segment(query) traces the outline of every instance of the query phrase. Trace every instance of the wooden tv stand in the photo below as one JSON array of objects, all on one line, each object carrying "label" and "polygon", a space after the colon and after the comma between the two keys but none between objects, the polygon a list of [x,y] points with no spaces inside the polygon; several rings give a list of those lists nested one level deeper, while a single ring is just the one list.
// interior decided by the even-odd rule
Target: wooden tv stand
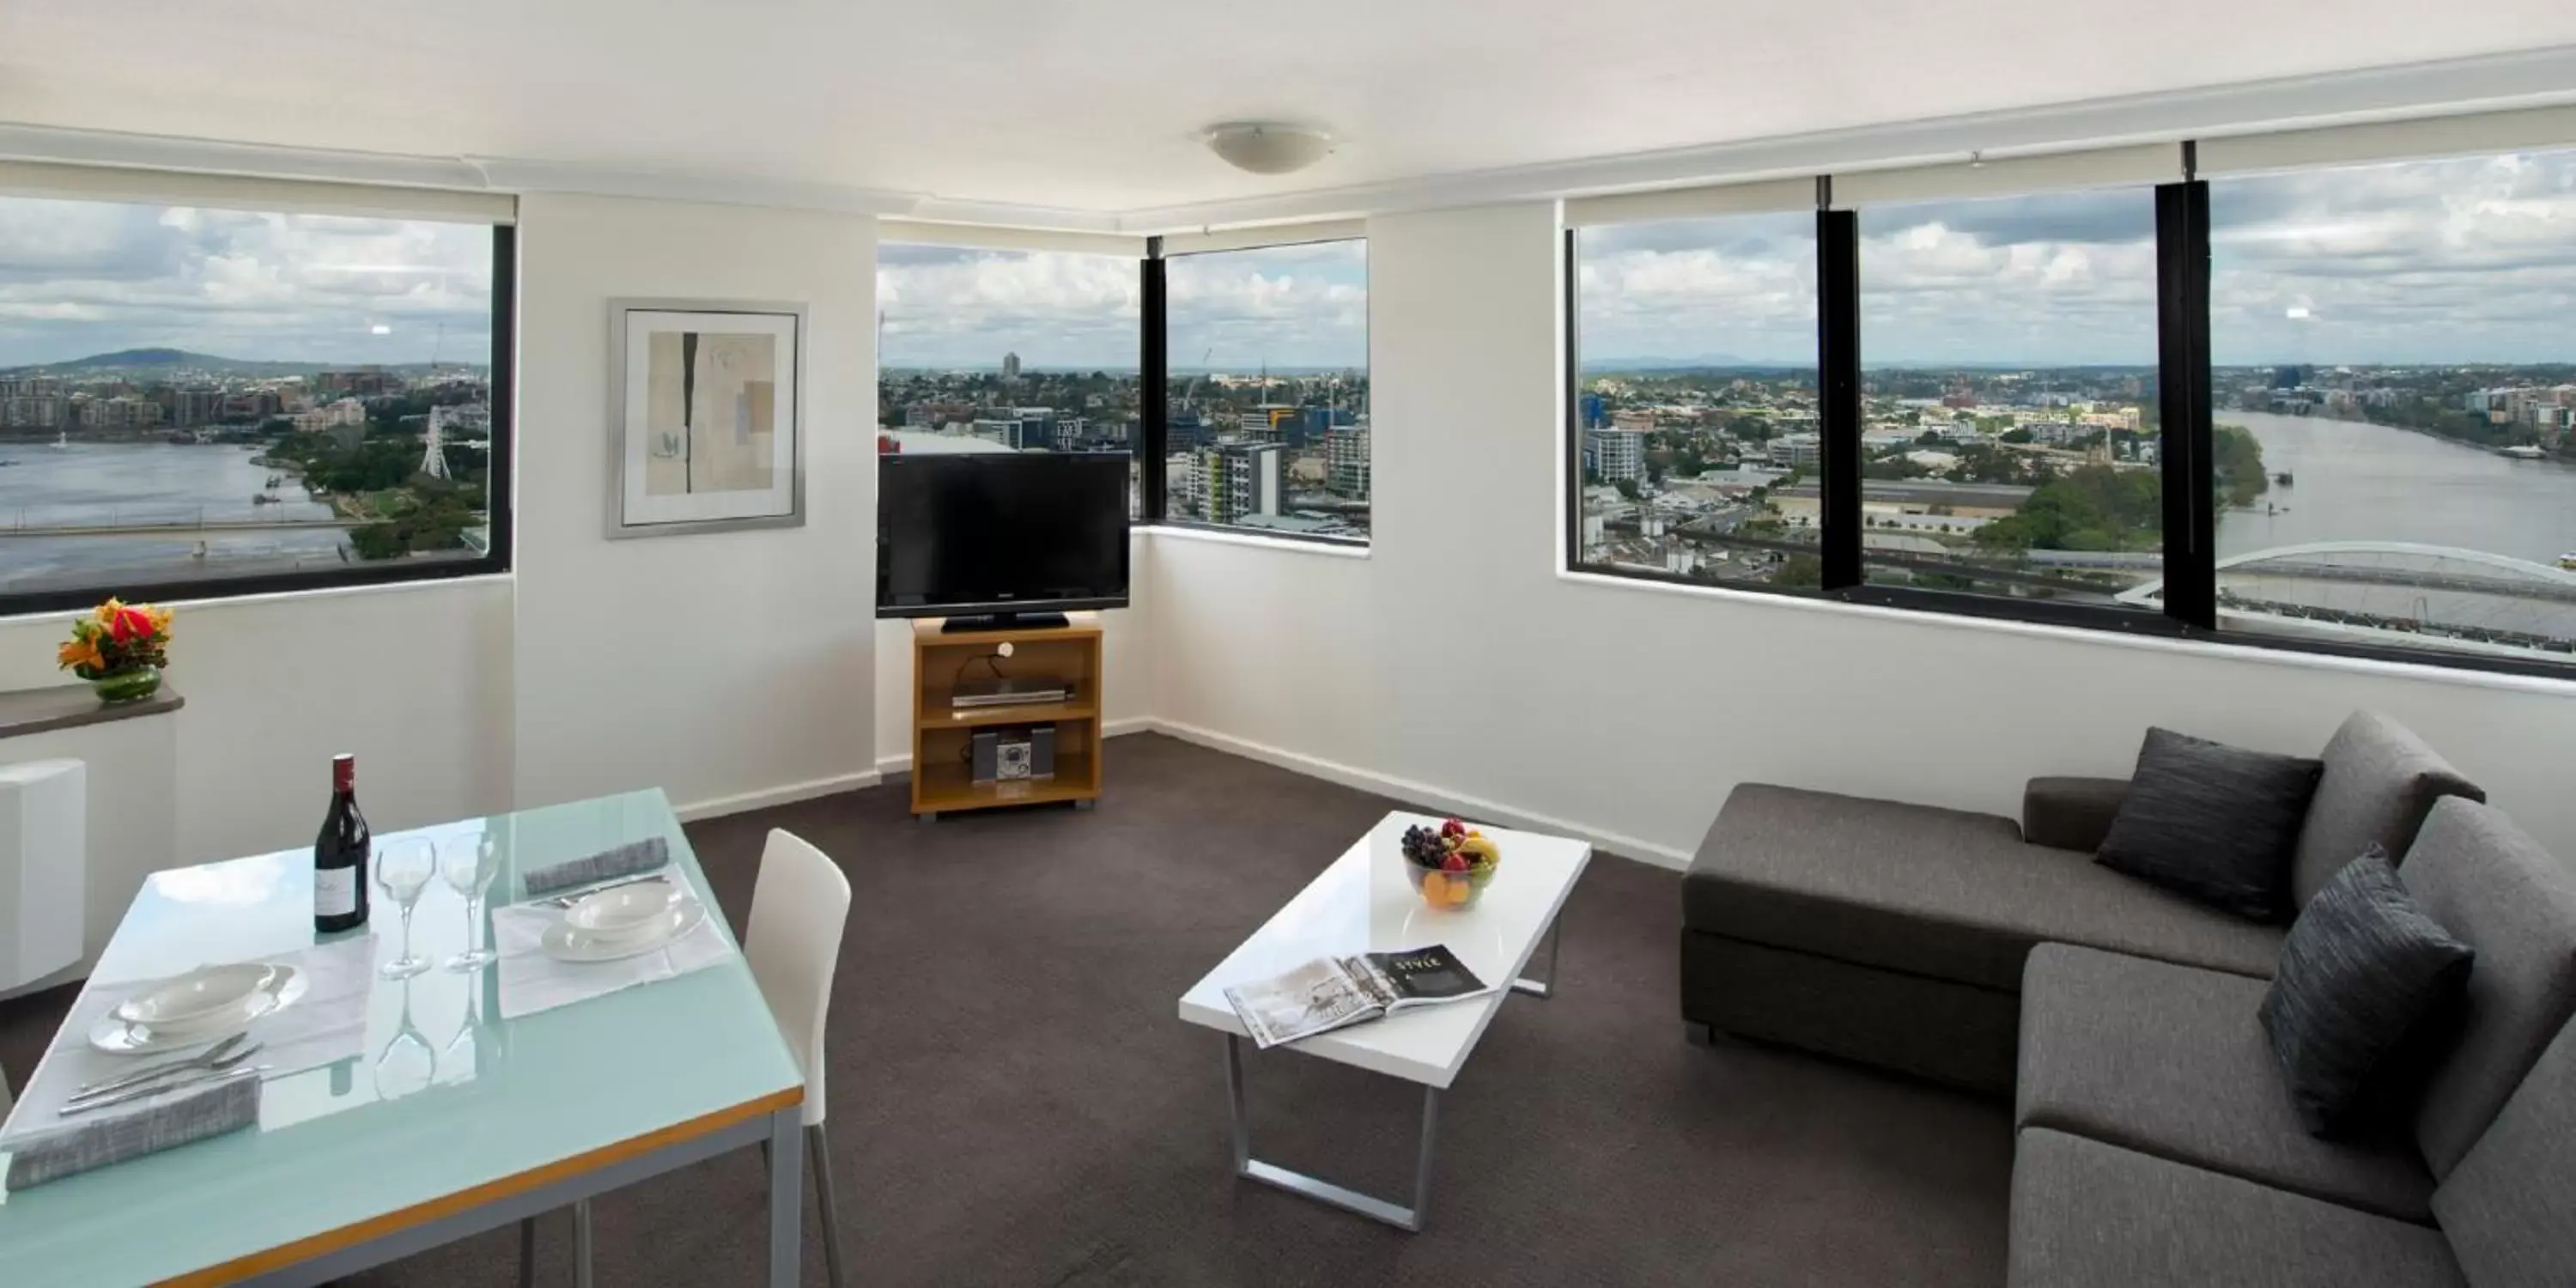
[{"label": "wooden tv stand", "polygon": [[[916,619],[913,624],[912,813],[927,819],[948,812],[1001,806],[1072,801],[1087,810],[1099,795],[1103,712],[1102,631],[1094,614],[1077,613],[1066,626],[944,632],[942,619]],[[969,758],[972,736],[979,728],[1050,726],[1056,731],[1053,778],[974,782]],[[995,666],[1006,678],[1062,680],[1069,692],[1064,701],[959,709],[951,705],[959,681],[992,677]],[[1004,642],[1012,646],[1012,657],[993,656]]]}]

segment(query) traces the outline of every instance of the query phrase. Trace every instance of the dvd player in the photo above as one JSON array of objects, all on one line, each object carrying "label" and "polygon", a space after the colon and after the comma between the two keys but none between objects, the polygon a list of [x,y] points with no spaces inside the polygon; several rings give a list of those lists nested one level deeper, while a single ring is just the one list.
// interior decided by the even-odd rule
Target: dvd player
[{"label": "dvd player", "polygon": [[1002,678],[989,680],[961,680],[951,698],[952,709],[972,709],[1066,702],[1070,696],[1067,686],[1059,680]]}]

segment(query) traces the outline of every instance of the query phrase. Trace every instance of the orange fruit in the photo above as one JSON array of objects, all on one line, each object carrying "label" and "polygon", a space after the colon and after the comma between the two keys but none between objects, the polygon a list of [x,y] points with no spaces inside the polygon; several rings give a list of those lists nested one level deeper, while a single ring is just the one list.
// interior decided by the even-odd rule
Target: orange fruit
[{"label": "orange fruit", "polygon": [[1426,901],[1436,905],[1447,901],[1449,881],[1443,872],[1431,871],[1424,874],[1420,888],[1421,893]]}]

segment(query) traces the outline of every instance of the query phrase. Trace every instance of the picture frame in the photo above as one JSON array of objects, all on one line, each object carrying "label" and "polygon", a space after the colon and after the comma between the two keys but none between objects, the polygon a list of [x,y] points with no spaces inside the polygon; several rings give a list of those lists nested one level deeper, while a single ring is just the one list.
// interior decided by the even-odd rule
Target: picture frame
[{"label": "picture frame", "polygon": [[798,526],[804,523],[804,383],[807,308],[802,303],[618,297],[609,301],[607,537],[617,539]]}]

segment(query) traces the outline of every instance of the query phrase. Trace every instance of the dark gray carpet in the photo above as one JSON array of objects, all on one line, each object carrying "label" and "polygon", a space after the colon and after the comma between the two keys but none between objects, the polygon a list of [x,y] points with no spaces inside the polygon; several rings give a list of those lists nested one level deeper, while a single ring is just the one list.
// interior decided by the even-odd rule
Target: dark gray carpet
[{"label": "dark gray carpet", "polygon": [[[692,840],[739,929],[766,829],[788,827],[836,856],[856,895],[831,1021],[830,1130],[858,1283],[947,1285],[1346,1284],[1996,1284],[2002,1277],[2011,1136],[2003,1106],[1780,1051],[1684,1043],[1676,1003],[1678,874],[1598,855],[1567,906],[1558,997],[1509,1001],[1443,1105],[1428,1231],[1412,1236],[1230,1176],[1219,1037],[1175,1018],[1176,998],[1391,805],[1386,800],[1153,735],[1109,743],[1105,798],[1095,813],[1051,809],[911,822],[903,784],[692,826]],[[1256,1155],[1392,1196],[1410,1185],[1419,1088],[1285,1051],[1247,1056]],[[596,1204],[599,1284],[694,1285],[756,1282],[764,1198],[757,1155],[745,1153],[609,1196]],[[515,1274],[515,1234],[495,1232],[351,1280],[372,1285],[508,1285]],[[28,1069],[72,997],[69,989],[0,1004],[0,1064]],[[570,1283],[565,1226],[547,1225],[542,1283]],[[825,1282],[809,1209],[806,1283]]]}]

